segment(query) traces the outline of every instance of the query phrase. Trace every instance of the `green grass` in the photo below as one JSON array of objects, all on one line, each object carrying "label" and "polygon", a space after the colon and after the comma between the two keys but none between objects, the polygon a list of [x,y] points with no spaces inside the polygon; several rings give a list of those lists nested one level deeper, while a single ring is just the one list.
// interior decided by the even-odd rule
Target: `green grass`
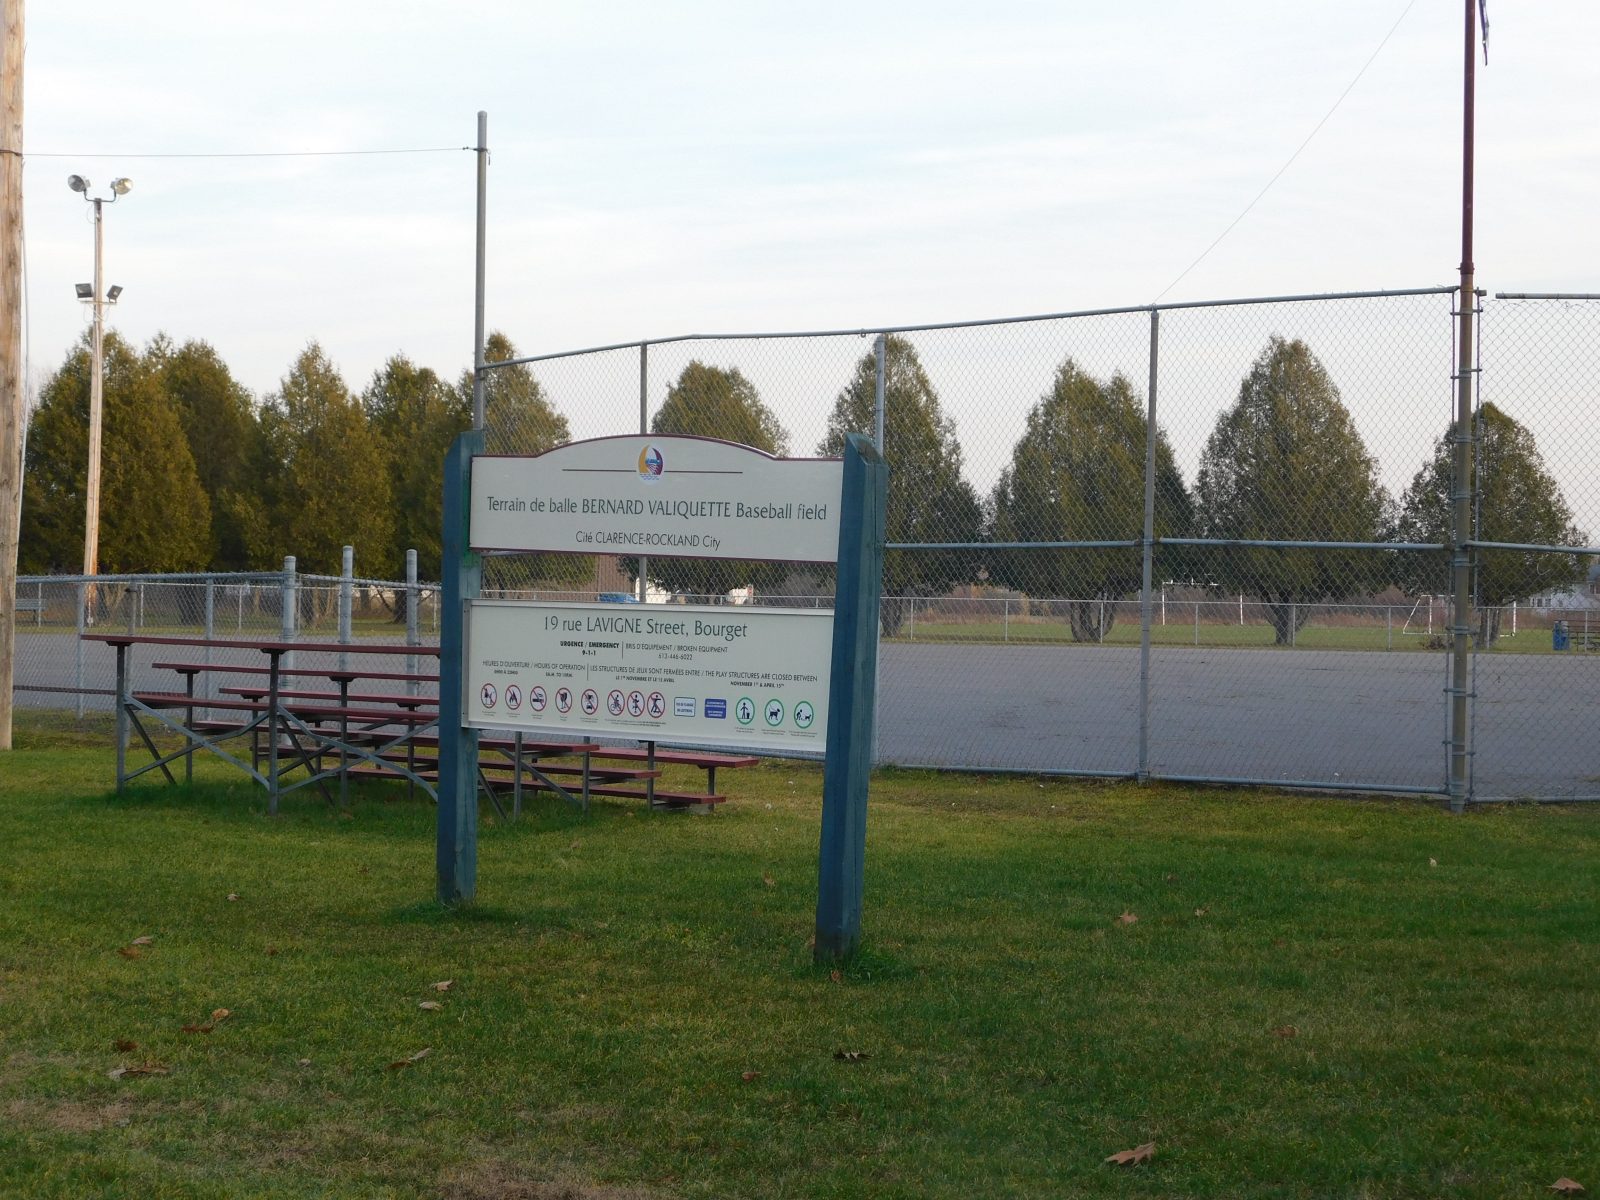
[{"label": "green grass", "polygon": [[[110,794],[106,729],[25,715],[15,750],[0,765],[0,1195],[32,1197],[994,1197],[1536,1197],[1561,1174],[1597,1187],[1600,1135],[1594,1064],[1600,1008],[1600,810],[1496,807],[1455,818],[1428,804],[890,771],[874,782],[863,953],[837,980],[809,963],[820,774],[777,764],[727,776],[735,799],[714,817],[656,815],[619,802],[583,818],[551,805],[517,826],[483,829],[478,906],[452,913],[433,904],[432,810],[397,793],[365,793],[348,815],[299,798],[269,820],[261,794],[208,767],[204,786]],[[1153,1162],[1116,1169],[1103,1157],[1153,1139]],[[152,1060],[171,1067],[163,1077],[108,1079],[108,1070]],[[234,1014],[207,1035],[180,1032],[221,1006]],[[116,952],[142,934],[155,942],[134,960]],[[431,1054],[403,1070],[386,1066],[427,1046]]]}]

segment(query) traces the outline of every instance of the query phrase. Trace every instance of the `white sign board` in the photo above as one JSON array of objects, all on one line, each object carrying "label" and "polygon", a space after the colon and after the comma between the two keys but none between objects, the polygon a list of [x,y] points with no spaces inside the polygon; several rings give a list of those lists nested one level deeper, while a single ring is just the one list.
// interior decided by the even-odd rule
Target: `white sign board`
[{"label": "white sign board", "polygon": [[473,458],[469,542],[473,550],[546,551],[599,554],[749,559],[773,561],[833,562],[837,557],[843,462],[835,459],[777,459],[746,446],[709,439],[634,435],[571,443],[538,456],[480,456]]},{"label": "white sign board", "polygon": [[707,606],[539,603],[477,600],[469,603],[464,670],[463,723],[466,727],[555,731],[570,735],[722,745],[782,752],[824,750],[834,616],[830,611]]}]

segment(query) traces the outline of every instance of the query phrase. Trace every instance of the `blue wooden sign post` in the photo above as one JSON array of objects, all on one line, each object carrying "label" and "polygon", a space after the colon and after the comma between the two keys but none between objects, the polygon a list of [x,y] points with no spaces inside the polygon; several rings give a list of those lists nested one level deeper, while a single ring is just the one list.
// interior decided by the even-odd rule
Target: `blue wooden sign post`
[{"label": "blue wooden sign post", "polygon": [[[837,961],[853,955],[860,941],[868,786],[871,761],[888,466],[872,442],[862,435],[847,436],[842,461],[836,590],[829,683],[815,949],[817,961]],[[445,461],[442,543],[443,602],[440,645],[438,829],[436,846],[438,899],[449,905],[473,901],[476,883],[478,733],[467,721],[466,670],[467,606],[481,591],[481,558],[472,548],[473,462],[485,449],[482,430],[460,434]],[[810,504],[788,504],[787,508],[825,512],[832,498],[825,496]],[[788,470],[815,470],[804,461]],[[573,443],[566,453],[595,443]],[[760,454],[739,446],[738,454]],[[791,561],[816,561],[799,554]]]},{"label": "blue wooden sign post", "polygon": [[864,873],[867,804],[875,704],[878,629],[885,528],[887,464],[867,437],[847,435],[843,458],[843,482],[819,864],[814,959],[819,962],[843,960],[853,954],[859,945]]},{"label": "blue wooden sign post", "polygon": [[441,571],[442,599],[439,700],[439,763],[436,854],[438,899],[446,905],[472,901],[476,885],[478,731],[463,722],[465,604],[478,596],[481,584],[481,558],[470,549],[469,534],[472,458],[484,450],[485,434],[479,429],[460,433],[446,456],[444,471]]}]

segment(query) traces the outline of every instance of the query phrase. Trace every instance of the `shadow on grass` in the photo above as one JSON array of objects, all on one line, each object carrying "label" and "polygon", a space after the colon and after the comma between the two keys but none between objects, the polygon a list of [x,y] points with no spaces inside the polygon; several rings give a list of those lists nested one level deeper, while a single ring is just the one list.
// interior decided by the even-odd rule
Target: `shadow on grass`
[{"label": "shadow on grass", "polygon": [[837,971],[842,981],[854,984],[892,983],[919,978],[925,973],[925,968],[869,944],[863,946],[845,962],[837,964],[811,962],[807,951],[807,959],[797,973],[797,977],[823,981],[832,981],[833,973]]},{"label": "shadow on grass", "polygon": [[435,899],[415,902],[392,909],[384,917],[385,923],[442,927],[476,925],[512,925],[527,920],[526,915],[496,906],[478,904],[446,905]]}]

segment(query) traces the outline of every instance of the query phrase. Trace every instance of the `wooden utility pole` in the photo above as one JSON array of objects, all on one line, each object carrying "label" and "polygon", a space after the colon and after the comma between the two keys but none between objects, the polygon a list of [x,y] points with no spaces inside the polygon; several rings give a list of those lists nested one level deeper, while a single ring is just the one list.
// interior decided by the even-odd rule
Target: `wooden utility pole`
[{"label": "wooden utility pole", "polygon": [[0,163],[0,752],[13,748],[13,695],[18,552],[22,474],[23,378],[21,323],[22,319],[22,189],[24,0],[0,0]]}]

